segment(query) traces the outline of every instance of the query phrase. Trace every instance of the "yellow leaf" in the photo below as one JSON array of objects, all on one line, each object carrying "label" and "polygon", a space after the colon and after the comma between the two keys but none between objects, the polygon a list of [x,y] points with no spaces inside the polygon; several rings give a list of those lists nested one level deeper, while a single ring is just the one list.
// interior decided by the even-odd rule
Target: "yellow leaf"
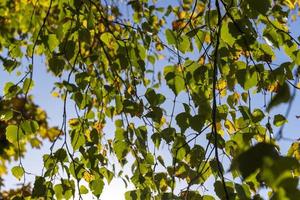
[{"label": "yellow leaf", "polygon": [[5,164],[5,160],[4,159],[0,157],[0,175],[3,175],[7,173],[7,170]]},{"label": "yellow leaf", "polygon": [[185,22],[184,24],[183,20],[179,19],[180,20],[176,20],[172,22],[172,26],[173,30],[178,30],[184,27],[185,26]]},{"label": "yellow leaf", "polygon": [[158,60],[162,60],[166,57],[164,55],[160,54],[158,56]]},{"label": "yellow leaf", "polygon": [[107,150],[103,149],[102,148],[102,153],[101,153],[105,158],[107,154]]},{"label": "yellow leaf", "polygon": [[298,83],[296,84],[298,85],[296,85],[299,90],[300,88],[300,82]]},{"label": "yellow leaf", "polygon": [[205,56],[201,56],[198,61],[199,66],[200,65],[204,65],[205,63]]},{"label": "yellow leaf", "polygon": [[95,178],[92,174],[88,173],[90,172],[85,171],[83,175],[83,177],[85,180],[85,181],[89,183],[90,182],[96,179]]},{"label": "yellow leaf", "polygon": [[184,19],[185,18],[187,13],[184,11],[180,11],[178,14],[178,18],[180,19]]},{"label": "yellow leaf", "polygon": [[96,122],[93,126],[93,128],[95,128],[96,129],[98,133],[102,132],[103,128],[104,128],[104,124],[100,122]]},{"label": "yellow leaf", "polygon": [[105,28],[106,29],[104,24],[102,23],[100,23],[98,27],[99,32],[102,32],[100,33],[105,32]]},{"label": "yellow leaf", "polygon": [[163,126],[166,122],[166,118],[164,117],[162,117],[160,122],[160,126]]},{"label": "yellow leaf", "polygon": [[87,20],[83,20],[82,24],[83,26],[83,27],[87,28]]},{"label": "yellow leaf", "polygon": [[63,134],[57,127],[53,127],[49,129],[48,129],[46,134],[45,137],[46,137],[51,141],[53,141],[58,135]]},{"label": "yellow leaf", "polygon": [[219,90],[221,98],[222,97],[226,96],[227,92],[226,87],[227,87],[227,83],[226,80],[222,79],[220,79],[217,83],[217,84],[216,86],[217,90]]},{"label": "yellow leaf", "polygon": [[85,134],[86,139],[88,142],[92,142],[91,137],[91,131],[88,129],[84,131],[84,136]]},{"label": "yellow leaf", "polygon": [[220,122],[217,122],[216,125],[217,129],[217,133],[222,136],[224,135],[224,130],[223,132],[222,126]]},{"label": "yellow leaf", "polygon": [[[297,1],[295,0],[284,0],[284,2],[283,0],[284,4],[286,4],[290,9],[294,9],[296,5]],[[298,4],[299,4],[299,0],[298,0]]]},{"label": "yellow leaf", "polygon": [[54,91],[55,92],[53,92],[50,94],[54,97],[59,97],[59,93]]},{"label": "yellow leaf", "polygon": [[160,185],[160,189],[163,191],[166,191],[168,187],[168,185],[165,179],[163,179],[165,178],[161,179],[159,185]]},{"label": "yellow leaf", "polygon": [[79,125],[79,120],[76,118],[72,118],[74,119],[70,119],[68,122],[70,126],[75,126]]},{"label": "yellow leaf", "polygon": [[163,45],[159,42],[158,41],[155,45],[156,50],[159,51],[160,51],[164,49]]},{"label": "yellow leaf", "polygon": [[235,104],[237,104],[240,98],[240,94],[236,92],[234,92],[233,95],[233,99]]},{"label": "yellow leaf", "polygon": [[226,80],[222,79],[220,79],[217,83],[217,88],[218,90],[222,90],[227,87],[227,83]]},{"label": "yellow leaf", "polygon": [[199,14],[204,12],[205,8],[205,4],[201,3],[198,3],[196,7],[196,11],[199,13],[196,15],[200,15]]},{"label": "yellow leaf", "polygon": [[300,160],[300,143],[298,142],[293,142],[288,151],[288,156],[292,156],[296,158],[298,160]]},{"label": "yellow leaf", "polygon": [[224,125],[227,129],[229,134],[233,134],[235,131],[236,133],[236,130],[234,124],[229,120],[227,118],[224,124]]},{"label": "yellow leaf", "polygon": [[134,89],[132,85],[129,85],[127,90],[128,94],[134,94]]},{"label": "yellow leaf", "polygon": [[108,21],[114,21],[115,20],[115,16],[111,15],[109,16],[108,17]]},{"label": "yellow leaf", "polygon": [[210,43],[211,41],[211,39],[210,34],[206,34],[204,40],[206,43]]},{"label": "yellow leaf", "polygon": [[46,113],[43,109],[39,108],[37,108],[37,115],[36,113],[37,117],[37,119],[36,117],[37,121],[42,121],[47,119],[47,117]]},{"label": "yellow leaf", "polygon": [[278,81],[277,81],[273,83],[269,85],[268,84],[267,90],[271,92],[278,92],[279,86],[279,85]]}]

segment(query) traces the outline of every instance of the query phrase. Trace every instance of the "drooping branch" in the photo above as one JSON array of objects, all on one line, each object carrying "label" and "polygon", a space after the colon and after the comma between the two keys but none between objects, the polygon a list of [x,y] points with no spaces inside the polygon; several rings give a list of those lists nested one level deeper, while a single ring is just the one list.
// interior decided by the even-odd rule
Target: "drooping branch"
[{"label": "drooping branch", "polygon": [[218,78],[218,65],[220,64],[219,53],[219,48],[221,36],[222,19],[221,10],[219,3],[219,0],[215,0],[215,4],[218,14],[218,29],[216,33],[215,32],[216,38],[215,48],[214,52],[213,79],[213,92],[212,90],[213,95],[213,99],[212,118],[212,133],[214,137],[215,158],[216,158],[219,175],[222,181],[223,188],[225,193],[226,200],[229,200],[229,195],[226,186],[224,178],[223,171],[219,157],[218,148],[218,141],[217,122],[217,105],[216,86]]}]

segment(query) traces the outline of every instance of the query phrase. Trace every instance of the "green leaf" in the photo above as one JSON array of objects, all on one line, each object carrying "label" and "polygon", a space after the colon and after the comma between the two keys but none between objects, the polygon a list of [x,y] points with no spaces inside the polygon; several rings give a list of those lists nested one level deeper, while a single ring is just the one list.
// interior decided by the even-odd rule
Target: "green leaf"
[{"label": "green leaf", "polygon": [[184,53],[189,50],[190,46],[190,42],[189,37],[185,36],[181,36],[181,38],[179,40],[178,48],[180,51]]},{"label": "green leaf", "polygon": [[[226,197],[223,184],[221,181],[216,181],[214,184],[215,191],[217,195],[220,199],[226,199]],[[229,197],[233,197],[235,196],[234,188],[233,187],[233,183],[231,182],[226,182],[225,185],[226,189],[228,193]],[[235,198],[231,198],[233,199]]]},{"label": "green leaf", "polygon": [[300,65],[300,51],[297,51],[295,62],[297,65]]},{"label": "green leaf", "polygon": [[195,191],[189,190],[187,196],[186,194],[184,198],[186,199],[193,200],[199,200],[199,199],[203,200],[202,194],[201,196],[198,191]]},{"label": "green leaf", "polygon": [[141,194],[140,190],[134,190],[132,191],[127,191],[125,194],[125,200],[142,200]]},{"label": "green leaf", "polygon": [[88,12],[87,25],[88,29],[93,29],[94,27],[95,22],[95,18],[93,12]]},{"label": "green leaf", "polygon": [[88,194],[89,190],[83,185],[81,185],[79,191],[80,189],[80,193],[83,194]]},{"label": "green leaf", "polygon": [[22,122],[20,128],[21,126],[22,132],[23,130],[25,134],[27,134],[36,133],[39,128],[39,126],[37,122],[33,120],[24,120],[26,121]]},{"label": "green leaf", "polygon": [[242,185],[235,183],[234,185],[235,187],[236,192],[237,190],[237,195],[240,199],[249,200],[251,199],[251,195],[250,188],[247,184],[242,184]]},{"label": "green leaf", "polygon": [[257,85],[258,81],[258,73],[257,75],[256,71],[250,72],[251,71],[247,71],[246,74],[246,80],[244,85],[244,89],[247,90],[248,90]]},{"label": "green leaf", "polygon": [[169,29],[166,29],[165,33],[167,41],[169,45],[175,45],[176,43],[176,39],[175,35],[173,31]]},{"label": "green leaf", "polygon": [[208,195],[204,195],[202,199],[203,200],[214,200],[216,199],[212,196]]},{"label": "green leaf", "polygon": [[246,2],[249,6],[252,11],[259,12],[261,14],[266,15],[269,10],[271,6],[271,1],[269,0],[258,0],[260,1],[252,0],[247,0]]},{"label": "green leaf", "polygon": [[227,20],[222,23],[221,36],[222,40],[228,44],[228,45],[233,46],[236,42],[237,37],[241,34],[240,33],[237,29],[233,23],[228,20]]},{"label": "green leaf", "polygon": [[160,135],[161,135],[160,137],[164,139],[167,143],[169,143],[175,140],[174,139],[176,133],[176,129],[169,127],[170,128],[166,128],[161,131]]},{"label": "green leaf", "polygon": [[[195,183],[200,184],[205,183],[205,182],[212,174],[212,172],[210,166],[208,162],[201,162],[200,167],[198,167],[198,171],[197,171],[198,173],[201,172],[201,175]],[[201,171],[201,169],[205,170],[206,171]],[[198,174],[195,174],[195,176],[198,176]]]},{"label": "green leaf", "polygon": [[76,45],[74,41],[70,40],[69,41],[68,40],[64,46],[66,47],[63,49],[64,55],[65,56],[67,60],[71,60],[74,57],[75,53],[75,49]]},{"label": "green leaf", "polygon": [[7,111],[1,110],[0,113],[0,120],[3,121],[7,121],[13,118],[13,112],[11,111]]},{"label": "green leaf", "polygon": [[20,43],[18,44],[11,44],[9,48],[9,52],[10,56],[12,56],[14,58],[22,58],[23,56],[23,51],[21,49]]},{"label": "green leaf", "polygon": [[[221,135],[219,134],[217,134],[217,147],[221,149],[223,149],[225,146],[225,141]],[[215,135],[211,133],[207,133],[209,134],[206,134],[206,139],[207,139],[212,143],[214,143],[215,139],[214,140],[215,136]]]},{"label": "green leaf", "polygon": [[27,77],[24,81],[23,85],[23,89],[24,93],[25,93],[31,90],[34,86],[34,81],[32,79],[28,78]]},{"label": "green leaf", "polygon": [[216,26],[218,23],[218,14],[217,10],[213,9],[215,10],[210,9],[207,13],[206,11],[205,20],[205,24],[208,24],[210,26]]},{"label": "green leaf", "polygon": [[45,178],[37,176],[35,179],[34,186],[32,194],[33,199],[34,198],[40,197],[44,197],[46,196],[47,188],[45,184],[46,182]]},{"label": "green leaf", "polygon": [[98,197],[101,195],[104,185],[104,183],[102,179],[98,178],[97,180],[94,180],[89,183],[90,188],[93,194]]},{"label": "green leaf", "polygon": [[63,199],[64,196],[63,192],[64,194],[64,189],[62,185],[63,184],[58,184],[54,186],[54,190],[56,198],[59,199]]},{"label": "green leaf", "polygon": [[57,150],[54,154],[55,158],[59,161],[61,162],[65,162],[68,161],[67,157],[67,153],[65,149],[61,148]]},{"label": "green leaf", "polygon": [[269,112],[272,108],[283,103],[285,103],[289,102],[289,101],[291,97],[289,86],[288,87],[287,83],[285,83],[281,86],[279,86],[279,89],[277,94],[272,98],[267,107],[267,111]]},{"label": "green leaf", "polygon": [[172,150],[173,158],[175,158],[180,161],[184,159],[187,154],[190,150],[189,146],[184,144],[186,144],[186,142],[185,138],[181,136],[177,136],[175,139],[175,140],[172,146]]},{"label": "green leaf", "polygon": [[265,116],[262,110],[256,108],[256,110],[255,108],[252,114],[252,121],[256,123],[257,122],[261,121]]},{"label": "green leaf", "polygon": [[78,130],[72,130],[71,133],[71,144],[73,148],[74,152],[75,151],[81,147],[81,146],[85,144],[86,140],[85,141],[84,133],[82,131]]},{"label": "green leaf", "polygon": [[174,66],[166,66],[164,69],[164,76],[167,82],[167,84],[173,92],[177,95],[182,91],[185,89],[185,83],[183,77],[183,75],[179,68],[180,67]]},{"label": "green leaf", "polygon": [[[269,158],[274,160],[278,158],[279,156],[278,152],[275,147],[276,146],[266,143],[261,142],[257,144],[241,154],[235,159],[234,159],[232,163],[231,170],[238,168],[244,178],[246,178],[259,169],[263,166],[264,160],[264,159]],[[251,162],[248,161],[251,160]]]},{"label": "green leaf", "polygon": [[19,127],[15,125],[9,125],[8,127],[7,125],[6,132],[6,138],[9,142],[14,143],[18,141],[18,139],[21,140],[24,136],[24,134],[20,127]]},{"label": "green leaf", "polygon": [[5,82],[4,89],[4,93],[3,91],[4,95],[8,98],[11,98],[17,95],[21,90],[21,88],[13,83],[14,82],[7,82],[6,84]]},{"label": "green leaf", "polygon": [[275,115],[273,123],[275,126],[279,127],[286,123],[287,121],[287,120],[283,115],[279,114]]},{"label": "green leaf", "polygon": [[117,140],[117,141],[113,143],[113,148],[119,161],[122,163],[125,163],[126,161],[126,155],[127,155],[129,151],[128,146],[128,144],[124,141]]},{"label": "green leaf", "polygon": [[49,65],[50,71],[54,73],[54,75],[58,76],[61,75],[62,71],[64,70],[65,62],[63,59],[56,57],[52,57],[49,61]]},{"label": "green leaf", "polygon": [[181,129],[182,134],[183,133],[185,132],[188,127],[189,129],[190,124],[190,120],[191,118],[190,114],[189,114],[185,112],[181,112],[183,113],[179,113],[176,117],[177,118],[175,118],[178,125]]},{"label": "green leaf", "polygon": [[49,34],[48,36],[48,40],[47,42],[49,49],[51,52],[53,51],[58,47],[59,43],[59,42],[55,34]]},{"label": "green leaf", "polygon": [[140,116],[143,112],[143,105],[141,104],[139,104],[135,102],[128,99],[125,99],[123,102],[123,112],[131,114],[131,116]]},{"label": "green leaf", "polygon": [[5,59],[4,61],[3,59],[3,65],[6,71],[10,73],[11,72],[15,69],[16,69],[16,68],[19,64],[17,61],[9,59]]},{"label": "green leaf", "polygon": [[163,115],[163,112],[161,108],[159,107],[154,107],[153,106],[152,111],[149,112],[144,116],[150,118],[155,122],[160,123],[161,119]]},{"label": "green leaf", "polygon": [[100,39],[108,46],[110,46],[111,41],[113,41],[114,36],[110,33],[108,32],[104,32],[106,33],[101,34]]},{"label": "green leaf", "polygon": [[86,29],[80,29],[79,34],[79,40],[83,42],[89,43],[91,39],[90,31]]},{"label": "green leaf", "polygon": [[24,173],[24,169],[22,167],[18,166],[14,166],[11,170],[12,173],[14,177],[15,177],[19,180],[23,177]]},{"label": "green leaf", "polygon": [[200,132],[202,129],[205,123],[205,117],[201,115],[196,115],[190,118],[190,122],[191,128],[198,132]]},{"label": "green leaf", "polygon": [[281,32],[277,32],[277,30],[276,29],[272,27],[269,27],[265,29],[263,33],[263,36],[273,44],[278,48],[280,47],[278,46],[282,46],[283,40],[283,36],[282,38]]},{"label": "green leaf", "polygon": [[[254,67],[253,66],[249,69],[247,69],[243,68],[239,70],[238,70],[236,74],[238,83],[246,90],[248,90],[252,88],[253,87],[257,86],[258,82],[258,73],[256,72]],[[240,67],[245,67],[244,63],[241,63]]]},{"label": "green leaf", "polygon": [[103,167],[99,169],[99,171],[106,179],[108,183],[109,185],[112,180],[114,176],[114,173],[113,173],[109,170],[104,167]]},{"label": "green leaf", "polygon": [[165,96],[161,95],[162,94],[157,94],[152,88],[148,88],[145,94],[146,99],[147,99],[151,106],[157,106],[165,102],[165,98],[166,100]]},{"label": "green leaf", "polygon": [[[270,187],[274,188],[279,187],[287,187],[284,189],[292,189],[292,188],[296,189],[298,185],[298,180],[293,181],[292,182],[291,178],[295,178],[292,172],[290,171],[299,169],[300,165],[298,161],[295,158],[282,156],[275,160],[268,160],[265,162],[265,166],[263,172],[262,170],[261,176],[262,180],[267,183]],[[290,183],[285,183],[285,181],[291,181]]]},{"label": "green leaf", "polygon": [[195,38],[195,42],[197,46],[199,53],[203,47],[203,43],[205,42],[205,38],[207,34],[207,33],[201,30],[199,30]]},{"label": "green leaf", "polygon": [[238,106],[239,109],[242,115],[245,120],[250,119],[253,117],[251,116],[249,108],[246,106]]},{"label": "green leaf", "polygon": [[[283,48],[285,52],[287,55],[288,56],[293,60],[295,60],[295,56],[294,52],[298,49],[298,45],[290,40],[288,40],[283,44]],[[298,58],[296,62],[299,63],[300,63],[300,54],[298,53],[297,52],[297,57],[299,54],[299,60]]]},{"label": "green leaf", "polygon": [[79,179],[83,177],[85,171],[86,171],[83,165],[84,164],[80,164],[78,158],[75,158],[74,161],[70,162],[69,167],[69,171],[72,176],[77,179]]},{"label": "green leaf", "polygon": [[148,54],[147,59],[152,65],[154,65],[156,60],[154,56],[150,55],[149,56]]},{"label": "green leaf", "polygon": [[203,160],[205,155],[205,151],[202,146],[198,145],[195,145],[188,154],[186,159],[187,161],[191,166],[191,167],[195,167],[199,166],[199,165]]},{"label": "green leaf", "polygon": [[123,109],[122,98],[120,95],[116,95],[115,99],[116,111],[118,114],[121,113],[122,109]]},{"label": "green leaf", "polygon": [[190,38],[194,38],[197,34],[200,30],[201,32],[201,27],[196,27],[198,28],[195,28],[186,33],[186,35]]}]

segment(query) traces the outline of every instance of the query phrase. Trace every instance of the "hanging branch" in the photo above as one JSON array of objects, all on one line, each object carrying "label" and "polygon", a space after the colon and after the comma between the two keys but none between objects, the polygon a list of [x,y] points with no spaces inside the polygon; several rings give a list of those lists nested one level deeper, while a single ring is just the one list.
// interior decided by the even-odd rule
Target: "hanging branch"
[{"label": "hanging branch", "polygon": [[213,99],[212,118],[212,133],[214,136],[214,140],[215,156],[217,163],[219,175],[222,181],[223,187],[225,192],[225,196],[227,200],[229,199],[229,195],[226,187],[223,173],[222,168],[219,157],[218,150],[218,140],[217,125],[216,116],[217,114],[216,87],[218,76],[219,53],[219,49],[221,33],[222,21],[222,17],[220,7],[218,0],[215,0],[215,5],[217,9],[218,15],[218,29],[216,33],[216,43],[214,55],[213,75]]}]

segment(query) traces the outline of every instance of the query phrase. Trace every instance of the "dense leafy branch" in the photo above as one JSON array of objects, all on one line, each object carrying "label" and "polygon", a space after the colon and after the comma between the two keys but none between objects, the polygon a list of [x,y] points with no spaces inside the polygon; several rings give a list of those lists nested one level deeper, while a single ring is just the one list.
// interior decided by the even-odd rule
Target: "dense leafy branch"
[{"label": "dense leafy branch", "polygon": [[[274,1],[270,0],[184,0],[179,2],[167,1],[111,1],[81,0],[10,1],[0,2],[0,47],[2,51],[0,57],[3,68],[8,74],[18,73],[18,81],[4,83],[0,106],[0,139],[2,146],[0,150],[0,175],[6,174],[6,164],[14,159],[19,161],[19,165],[12,167],[11,172],[17,179],[22,180],[22,188],[2,193],[3,197],[34,199],[85,199],[87,195],[101,196],[104,188],[115,178],[121,178],[126,185],[132,185],[134,189],[124,194],[126,200],[135,199],[262,199],[260,188],[266,188],[270,199],[296,199],[300,195],[298,180],[299,176],[300,144],[295,136],[285,141],[290,143],[290,149],[281,149],[281,140],[288,138],[285,127],[299,88],[299,68],[300,62],[299,39],[293,31],[294,26],[292,20],[298,20],[293,14],[299,9],[299,2],[287,0]],[[35,63],[42,56],[49,76],[56,79],[52,93],[54,97],[59,98],[63,104],[60,128],[48,127],[46,112],[33,102],[35,75],[39,70]],[[22,161],[28,142],[34,148],[39,148],[47,137],[51,143],[50,148],[43,158],[43,173],[38,176],[26,169]],[[36,177],[31,187],[27,185],[28,177]],[[285,115],[279,108],[288,103]],[[29,65],[28,69],[23,72],[22,65]],[[74,104],[74,110],[68,110],[70,104]],[[74,113],[75,118],[71,118],[68,113]],[[285,58],[276,60],[276,56]]]}]

